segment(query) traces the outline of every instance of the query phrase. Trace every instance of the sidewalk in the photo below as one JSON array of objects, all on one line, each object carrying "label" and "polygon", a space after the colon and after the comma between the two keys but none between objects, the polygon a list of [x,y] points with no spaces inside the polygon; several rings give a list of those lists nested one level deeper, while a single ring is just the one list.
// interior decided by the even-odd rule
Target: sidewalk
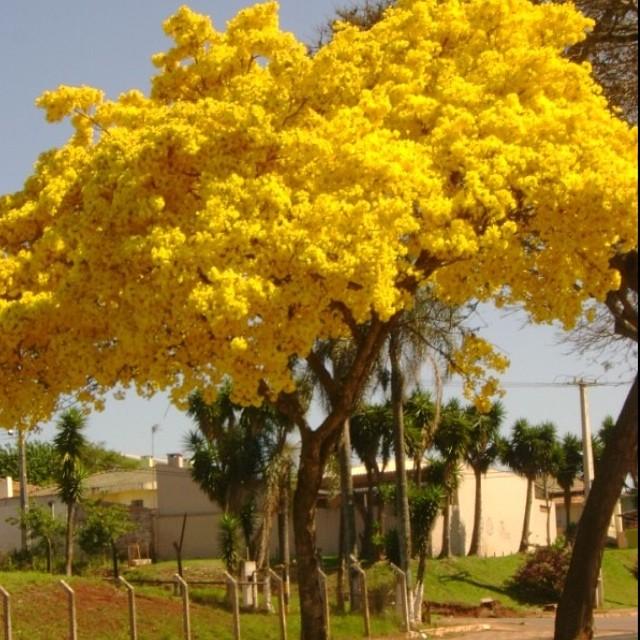
[{"label": "sidewalk", "polygon": [[[444,638],[452,640],[462,638],[466,640],[553,640],[554,618],[553,614],[536,617],[516,618],[447,618],[440,626],[424,630],[422,638]],[[620,640],[637,640],[637,610],[629,609],[596,614],[595,621],[596,638],[608,638]]]}]

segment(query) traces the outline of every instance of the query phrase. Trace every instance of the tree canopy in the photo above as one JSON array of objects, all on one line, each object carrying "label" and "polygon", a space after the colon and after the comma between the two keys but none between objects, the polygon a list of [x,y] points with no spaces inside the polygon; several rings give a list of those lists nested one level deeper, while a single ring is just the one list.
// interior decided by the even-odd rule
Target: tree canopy
[{"label": "tree canopy", "polygon": [[[316,340],[352,334],[369,321],[384,322],[411,305],[416,288],[429,280],[442,300],[456,304],[472,298],[522,303],[538,322],[556,318],[570,326],[588,295],[601,299],[621,281],[610,259],[636,246],[636,130],[614,116],[587,67],[564,59],[561,52],[580,41],[592,23],[567,4],[534,6],[523,0],[401,0],[367,31],[345,23],[314,54],[278,25],[276,2],[243,9],[221,32],[207,18],[183,7],[163,25],[174,46],[152,58],[157,70],[148,96],[135,89],[109,101],[98,88],[61,86],[38,99],[51,123],[69,117],[76,131],[65,145],[43,153],[22,191],[0,198],[0,421],[8,426],[49,416],[60,394],[84,391],[80,398],[97,397],[115,385],[134,385],[144,394],[168,387],[182,403],[196,387],[208,398],[226,375],[233,379],[234,401],[253,403],[294,389],[293,361],[310,353]],[[488,355],[486,345],[475,340],[466,345],[468,358]]]}]

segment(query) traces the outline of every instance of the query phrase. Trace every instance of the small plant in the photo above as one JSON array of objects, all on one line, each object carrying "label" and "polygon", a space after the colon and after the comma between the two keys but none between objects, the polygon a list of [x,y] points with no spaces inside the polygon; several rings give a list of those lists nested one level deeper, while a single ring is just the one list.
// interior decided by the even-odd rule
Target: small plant
[{"label": "small plant", "polygon": [[510,586],[515,595],[529,601],[544,602],[557,602],[561,596],[569,566],[571,554],[571,548],[562,544],[556,544],[551,546],[538,548],[532,555],[528,557],[525,563],[516,573],[510,581]]},{"label": "small plant", "polygon": [[239,532],[241,525],[239,519],[230,514],[224,514],[221,519],[219,524],[220,532],[219,536],[221,551],[221,558],[225,564],[226,568],[229,573],[233,573],[237,567],[239,559],[238,548],[238,542]]},{"label": "small plant", "polygon": [[384,545],[386,558],[397,565],[400,563],[400,543],[397,529],[394,528],[387,531],[384,537]]}]

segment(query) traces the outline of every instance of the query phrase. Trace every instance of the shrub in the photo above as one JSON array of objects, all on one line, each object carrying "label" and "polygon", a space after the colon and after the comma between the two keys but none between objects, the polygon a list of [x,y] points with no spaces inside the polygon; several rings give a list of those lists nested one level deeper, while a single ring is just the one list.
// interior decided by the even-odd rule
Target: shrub
[{"label": "shrub", "polygon": [[238,540],[241,524],[239,519],[229,514],[224,514],[220,520],[219,529],[219,535],[221,551],[221,557],[229,573],[233,573],[237,567],[239,559],[238,548],[239,541]]},{"label": "shrub", "polygon": [[384,545],[386,558],[398,566],[400,563],[400,544],[399,535],[397,529],[393,528],[393,529],[388,530],[384,536]]},{"label": "shrub", "polygon": [[557,602],[562,592],[569,566],[571,554],[571,548],[557,544],[552,546],[538,548],[532,555],[528,557],[525,563],[511,579],[510,587],[516,596],[529,601],[546,602]]}]

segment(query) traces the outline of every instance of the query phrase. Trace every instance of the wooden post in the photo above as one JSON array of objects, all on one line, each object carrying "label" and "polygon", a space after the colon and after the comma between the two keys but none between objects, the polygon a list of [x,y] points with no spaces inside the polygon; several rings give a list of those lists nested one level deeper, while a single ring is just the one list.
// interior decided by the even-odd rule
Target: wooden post
[{"label": "wooden post", "polygon": [[370,618],[367,587],[366,580],[366,574],[355,557],[356,556],[351,556],[352,564],[353,568],[360,574],[362,587],[362,600],[364,624],[364,635],[367,639],[371,637],[370,624]]},{"label": "wooden post", "polygon": [[136,608],[134,587],[123,577],[119,575],[119,582],[127,589],[128,595],[129,620],[130,630],[130,640],[137,640],[138,636],[137,631]]},{"label": "wooden post", "polygon": [[75,592],[64,580],[60,580],[60,584],[67,593],[68,597],[69,619],[69,640],[77,640],[77,624],[76,615]]},{"label": "wooden post", "polygon": [[233,617],[233,632],[234,640],[241,640],[240,621],[240,616],[238,594],[237,581],[226,570],[224,574],[228,583],[231,587],[231,593]]},{"label": "wooden post", "polygon": [[5,640],[12,640],[11,614],[10,607],[10,594],[0,585],[0,593],[3,599],[3,616],[4,636]]},{"label": "wooden post", "polygon": [[280,632],[281,640],[287,640],[286,609],[284,581],[276,572],[269,568],[266,579],[274,579],[278,589],[278,596],[279,606],[278,610],[280,627]]},{"label": "wooden post", "polygon": [[327,575],[318,567],[318,573],[320,584],[323,603],[324,620],[326,629],[326,634],[327,640],[330,640],[331,633],[330,618],[330,612],[328,592],[328,584]]},{"label": "wooden post", "polygon": [[179,574],[175,574],[174,578],[181,588],[182,599],[183,603],[183,628],[185,640],[191,640],[191,631],[190,618],[189,601],[188,584]]},{"label": "wooden post", "polygon": [[270,567],[266,567],[264,570],[263,597],[264,601],[263,610],[269,613],[273,613],[272,597],[271,580],[271,571]]},{"label": "wooden post", "polygon": [[410,623],[407,588],[406,575],[401,569],[391,562],[389,564],[391,568],[397,576],[397,581],[401,590],[401,611],[403,622],[404,632],[411,632]]},{"label": "wooden post", "polygon": [[257,611],[259,607],[259,603],[258,576],[257,570],[252,573],[250,578],[253,604],[252,607],[254,611]]}]

